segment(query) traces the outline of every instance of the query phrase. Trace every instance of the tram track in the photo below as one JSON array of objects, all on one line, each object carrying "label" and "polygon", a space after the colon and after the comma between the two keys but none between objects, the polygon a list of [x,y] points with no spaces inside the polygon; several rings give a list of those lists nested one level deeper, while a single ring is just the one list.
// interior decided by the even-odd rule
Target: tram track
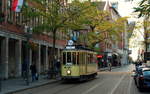
[{"label": "tram track", "polygon": [[[12,93],[12,94],[60,94],[60,92],[69,90],[73,88],[77,87],[90,81],[84,82],[70,82],[60,81],[55,83],[49,84],[47,84],[42,86],[36,87],[29,89],[24,90]],[[52,90],[51,93],[47,93],[50,92],[47,90]],[[41,88],[45,90],[42,90],[42,93],[41,92],[40,90]],[[96,79],[94,80],[96,80],[100,79],[98,78]]]},{"label": "tram track", "polygon": [[[104,86],[107,86],[106,83],[107,82],[111,83],[111,80],[109,79],[113,78],[113,79],[117,77],[120,77],[113,81],[112,84],[114,84],[118,81],[116,80],[119,79],[123,76],[119,73],[119,74],[114,73],[116,74],[112,73],[113,74],[107,73],[101,73],[103,74],[99,74],[96,78],[97,79],[87,81],[85,82],[72,82],[74,81],[70,82],[60,81],[56,83],[50,84],[45,85],[40,87],[35,88],[26,90],[20,92],[14,93],[12,94],[71,94],[69,93],[76,94],[90,94],[90,93],[94,91],[92,90],[97,90],[99,87],[104,88]],[[112,87],[114,86],[109,86],[110,89],[114,88]],[[105,91],[104,89],[102,89],[105,93],[109,91]],[[127,75],[126,73],[123,75]]]},{"label": "tram track", "polygon": [[22,92],[14,93],[15,94],[149,94],[149,92],[145,92],[143,93],[139,92],[135,85],[132,77],[131,76],[130,72],[127,72],[131,70],[127,70],[123,72],[123,71],[106,72],[98,73],[98,77],[97,75],[96,79],[87,81],[85,82],[68,82],[60,81],[56,83],[46,85],[36,88],[28,90],[26,90]]},{"label": "tram track", "polygon": [[[78,84],[73,84],[73,86],[67,87],[64,89],[64,88],[54,93],[50,93],[53,94],[70,94],[68,92],[72,91],[73,90],[78,90],[78,92],[81,91],[81,92],[76,94],[88,94],[88,92],[83,92],[84,91],[88,91],[92,89],[90,89],[91,88],[94,87],[92,88],[100,86],[104,84],[104,82],[106,82],[110,79],[103,78],[99,76],[96,78],[97,79],[86,81],[87,82],[76,83]],[[99,84],[95,86],[95,82],[99,82],[99,80],[102,82],[98,83]],[[90,88],[89,88],[89,82],[91,87]],[[83,89],[78,89],[81,87]]]}]

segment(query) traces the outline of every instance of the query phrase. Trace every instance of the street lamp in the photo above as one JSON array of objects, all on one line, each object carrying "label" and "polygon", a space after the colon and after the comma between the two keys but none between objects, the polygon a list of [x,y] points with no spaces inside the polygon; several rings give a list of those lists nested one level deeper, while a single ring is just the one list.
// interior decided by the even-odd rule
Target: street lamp
[{"label": "street lamp", "polygon": [[30,60],[29,55],[30,55],[29,51],[30,49],[29,45],[29,41],[32,36],[32,30],[34,30],[30,27],[25,25],[25,37],[27,38],[26,51],[27,55],[26,53],[26,59],[25,57],[26,61],[27,62],[25,62],[27,67],[26,72],[27,72],[26,75],[26,84],[29,85],[29,68],[30,70],[29,66],[30,67],[29,63],[30,65]]},{"label": "street lamp", "polygon": [[0,93],[2,90],[2,76],[0,74]]}]

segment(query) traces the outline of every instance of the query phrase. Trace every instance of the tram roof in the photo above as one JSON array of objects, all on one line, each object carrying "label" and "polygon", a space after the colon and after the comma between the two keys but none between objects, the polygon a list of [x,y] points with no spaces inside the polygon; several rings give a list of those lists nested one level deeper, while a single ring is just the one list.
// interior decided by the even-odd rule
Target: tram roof
[{"label": "tram roof", "polygon": [[95,52],[95,51],[84,46],[80,45],[70,45],[72,46],[68,45],[63,49],[66,50],[77,50],[90,51]]}]

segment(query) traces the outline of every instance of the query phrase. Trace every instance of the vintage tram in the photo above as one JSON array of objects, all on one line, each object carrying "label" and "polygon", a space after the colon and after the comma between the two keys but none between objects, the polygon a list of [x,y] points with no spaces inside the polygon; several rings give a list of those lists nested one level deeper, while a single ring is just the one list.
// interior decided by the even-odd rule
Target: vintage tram
[{"label": "vintage tram", "polygon": [[96,52],[93,51],[82,46],[77,45],[75,46],[66,46],[66,47],[62,52],[62,56],[61,73],[62,79],[66,80],[69,79],[78,79],[79,81],[91,79],[89,78],[95,78],[97,74],[97,63]]}]

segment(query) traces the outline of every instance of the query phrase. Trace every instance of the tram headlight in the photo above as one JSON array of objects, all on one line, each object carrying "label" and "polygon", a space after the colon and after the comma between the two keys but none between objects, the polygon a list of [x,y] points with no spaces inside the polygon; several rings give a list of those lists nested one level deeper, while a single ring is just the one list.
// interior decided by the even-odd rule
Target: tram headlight
[{"label": "tram headlight", "polygon": [[69,70],[67,70],[67,74],[70,75],[71,73],[71,71]]}]

